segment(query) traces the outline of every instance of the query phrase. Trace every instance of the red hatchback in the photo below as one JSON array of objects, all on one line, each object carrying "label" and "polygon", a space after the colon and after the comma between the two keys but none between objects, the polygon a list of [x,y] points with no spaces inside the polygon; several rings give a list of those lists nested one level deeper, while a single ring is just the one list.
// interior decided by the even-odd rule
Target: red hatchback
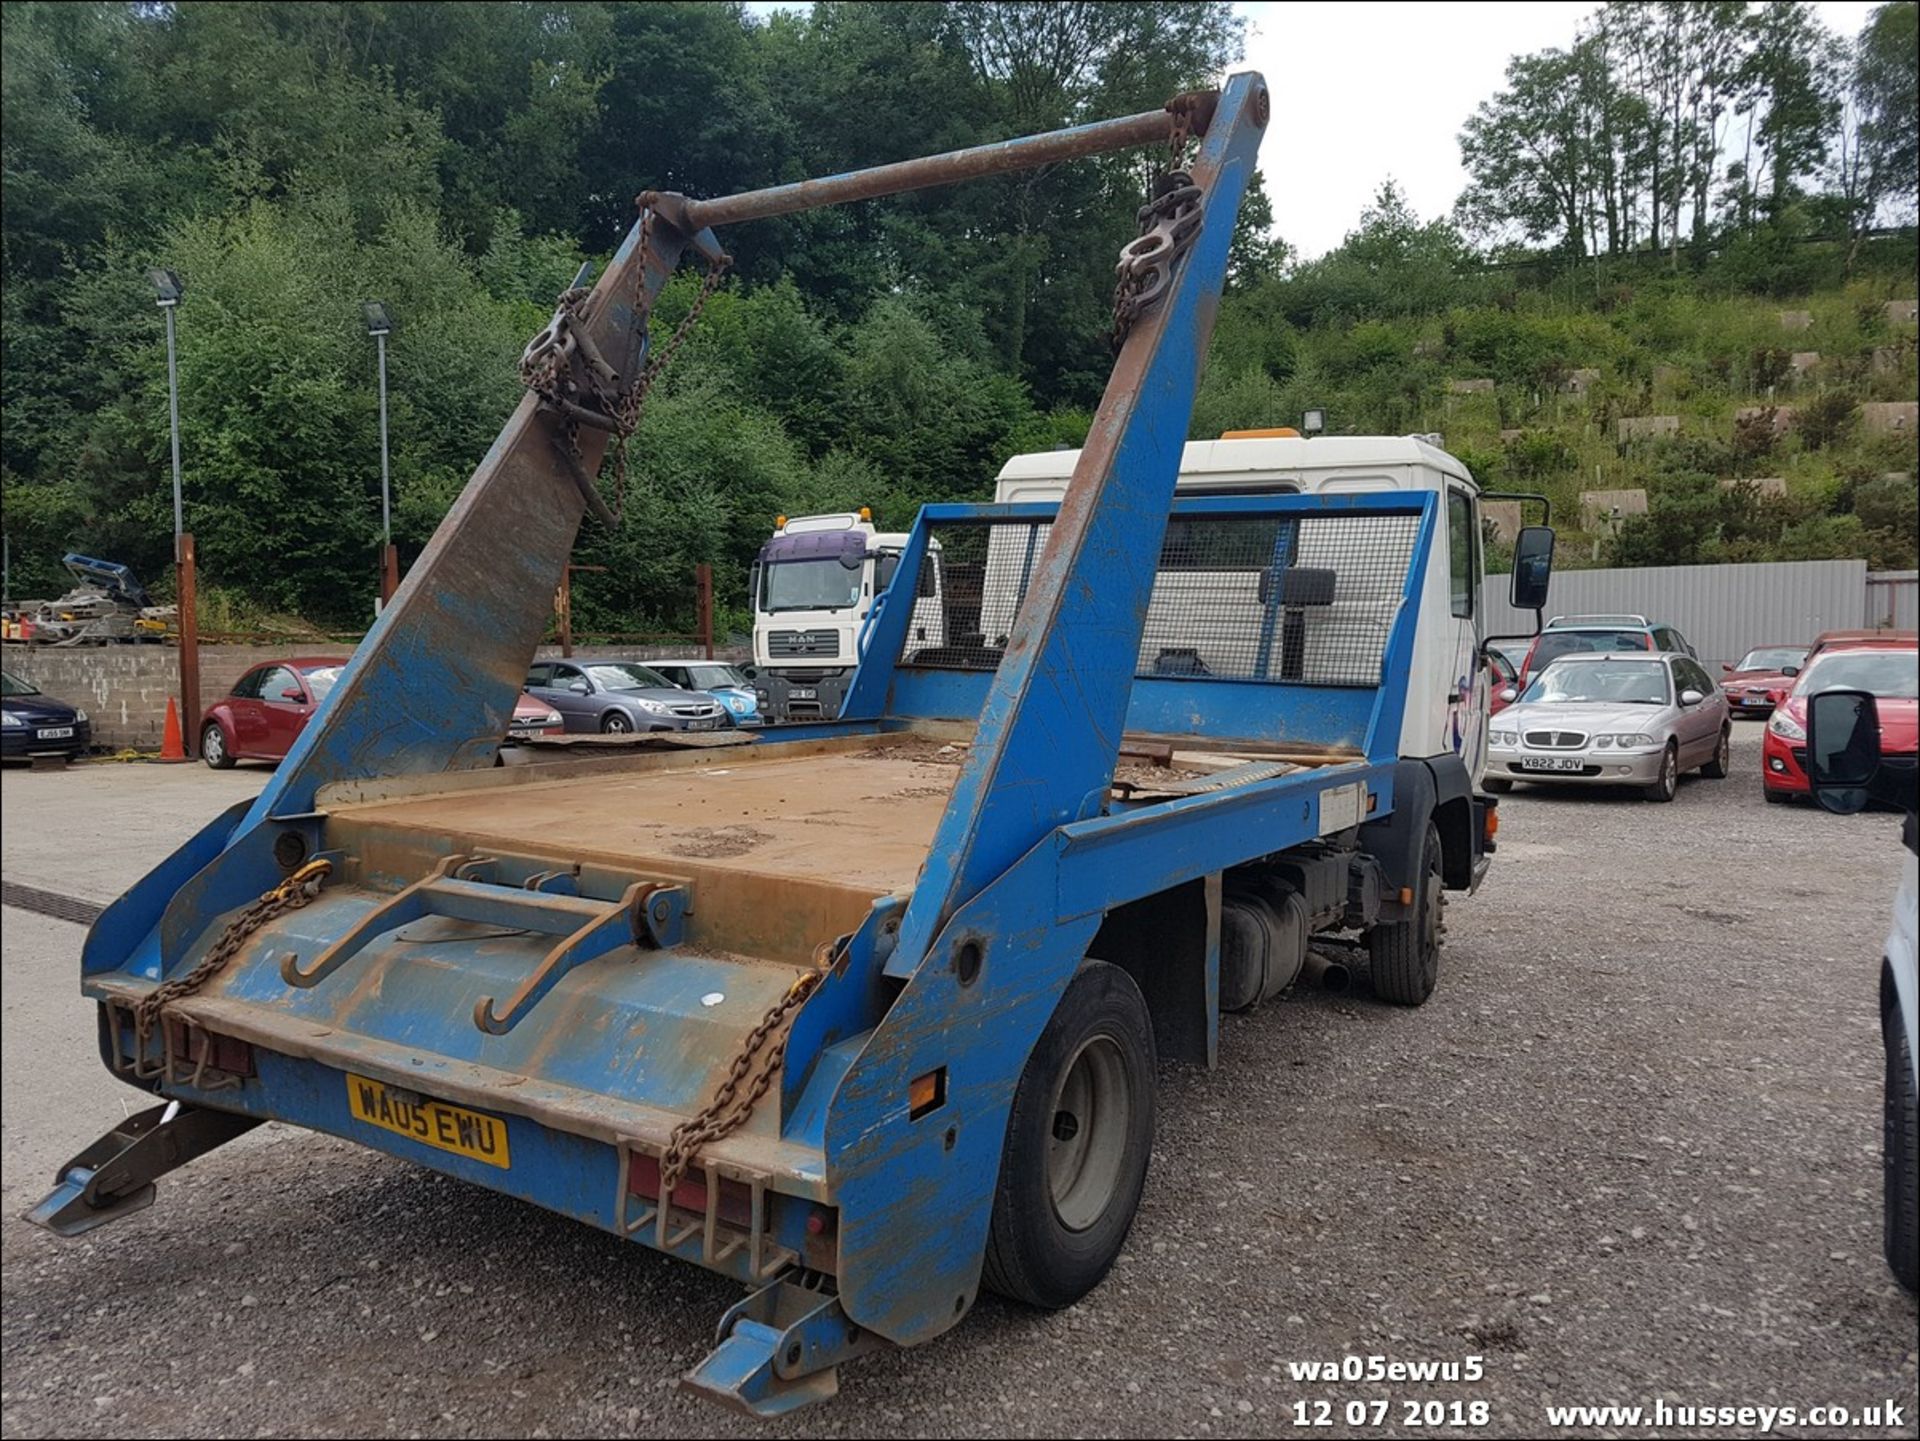
[{"label": "red hatchback", "polygon": [[1914,769],[1920,720],[1920,651],[1910,640],[1904,647],[1879,644],[1838,644],[1815,653],[1769,721],[1763,743],[1762,775],[1765,800],[1778,804],[1810,793],[1805,771],[1807,700],[1815,692],[1833,689],[1861,690],[1876,696],[1882,755],[1888,766]]},{"label": "red hatchback", "polygon": [[1797,676],[1808,660],[1809,647],[1805,645],[1778,644],[1753,648],[1735,665],[1722,665],[1721,684],[1732,714],[1758,716],[1769,714],[1792,687]]},{"label": "red hatchback", "polygon": [[203,759],[210,768],[228,769],[241,759],[282,760],[319,704],[339,678],[347,662],[347,657],[309,657],[263,662],[244,673],[228,695],[210,706],[203,717],[200,740]]}]

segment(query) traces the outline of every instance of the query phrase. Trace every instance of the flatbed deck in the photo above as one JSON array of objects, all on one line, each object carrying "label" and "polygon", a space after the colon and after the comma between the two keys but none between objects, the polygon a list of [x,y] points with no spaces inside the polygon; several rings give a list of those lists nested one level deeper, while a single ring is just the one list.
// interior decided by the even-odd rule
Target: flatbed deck
[{"label": "flatbed deck", "polygon": [[901,753],[902,748],[879,739],[872,749],[785,757],[778,746],[739,748],[717,764],[685,769],[636,768],[620,773],[565,775],[508,786],[421,796],[336,809],[337,819],[391,830],[461,838],[468,848],[562,853],[571,858],[620,866],[647,865],[668,871],[687,866],[853,885],[874,896],[910,891],[959,771],[957,758],[940,764]]},{"label": "flatbed deck", "polygon": [[[334,798],[328,805],[331,826],[344,850],[361,858],[361,880],[384,873],[411,878],[425,869],[422,854],[535,856],[550,865],[582,864],[618,873],[684,877],[696,883],[689,938],[705,946],[807,965],[820,938],[855,930],[877,898],[912,892],[967,752],[966,742],[913,731],[793,743],[762,741],[718,751],[668,753],[416,779],[406,795]],[[1117,798],[1170,799],[1177,792],[1156,782],[1202,774],[1181,765],[1279,759],[1274,747],[1248,746],[1237,756],[1176,756],[1173,767],[1126,765],[1118,778]],[[1350,760],[1350,755],[1290,753],[1287,769]],[[1209,789],[1239,780],[1230,770],[1200,784]]]}]

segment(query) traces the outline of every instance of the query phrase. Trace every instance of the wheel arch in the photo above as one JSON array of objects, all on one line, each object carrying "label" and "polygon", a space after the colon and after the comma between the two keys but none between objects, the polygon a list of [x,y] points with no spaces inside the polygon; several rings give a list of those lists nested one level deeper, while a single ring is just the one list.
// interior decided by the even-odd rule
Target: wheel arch
[{"label": "wheel arch", "polygon": [[[1394,808],[1388,817],[1361,826],[1361,847],[1381,865],[1389,897],[1417,884],[1427,824],[1430,818],[1441,833],[1443,885],[1451,891],[1472,888],[1474,808],[1471,779],[1460,756],[1450,754],[1428,759],[1400,759],[1394,769]],[[1385,910],[1398,910],[1396,900]]]}]

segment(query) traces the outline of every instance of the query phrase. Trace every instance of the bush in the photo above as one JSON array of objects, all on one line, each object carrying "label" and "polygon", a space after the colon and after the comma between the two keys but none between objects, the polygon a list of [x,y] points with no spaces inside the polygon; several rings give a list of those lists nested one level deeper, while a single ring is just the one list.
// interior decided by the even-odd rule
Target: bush
[{"label": "bush", "polygon": [[1857,417],[1858,403],[1852,394],[1844,391],[1824,391],[1799,409],[1797,427],[1803,446],[1809,450],[1821,450],[1841,440],[1850,433]]}]

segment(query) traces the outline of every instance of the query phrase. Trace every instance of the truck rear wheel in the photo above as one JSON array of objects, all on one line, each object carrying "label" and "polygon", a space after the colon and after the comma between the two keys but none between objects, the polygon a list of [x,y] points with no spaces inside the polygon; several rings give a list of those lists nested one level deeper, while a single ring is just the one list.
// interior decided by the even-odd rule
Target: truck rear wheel
[{"label": "truck rear wheel", "polygon": [[1920,1097],[1915,1096],[1909,1040],[1901,1023],[1896,1005],[1884,1018],[1886,1065],[1883,1120],[1883,1250],[1890,1269],[1898,1283],[1910,1292],[1920,1290]]},{"label": "truck rear wheel", "polygon": [[1089,959],[1075,974],[1024,1067],[1010,1111],[983,1272],[986,1286],[1005,1296],[1050,1310],[1070,1305],[1092,1290],[1107,1274],[1126,1239],[1143,1189],[1154,1129],[1155,1052],[1148,1009],[1134,980],[1116,965]]},{"label": "truck rear wheel", "polygon": [[1421,864],[1409,919],[1374,926],[1366,935],[1374,993],[1380,999],[1402,1006],[1417,1006],[1427,1001],[1437,981],[1441,921],[1444,902],[1441,838],[1436,824],[1429,820],[1422,851]]}]

